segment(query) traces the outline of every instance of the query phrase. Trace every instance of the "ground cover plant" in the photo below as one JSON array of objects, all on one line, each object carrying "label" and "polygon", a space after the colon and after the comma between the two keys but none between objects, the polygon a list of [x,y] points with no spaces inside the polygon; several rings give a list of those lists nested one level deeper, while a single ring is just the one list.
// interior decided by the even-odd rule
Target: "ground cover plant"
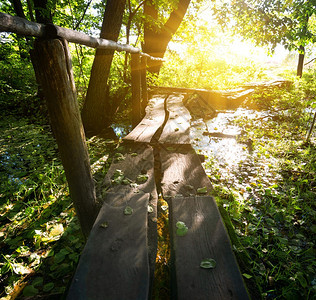
[{"label": "ground cover plant", "polygon": [[[69,194],[63,169],[57,153],[57,146],[52,134],[48,125],[30,124],[29,120],[17,118],[13,116],[2,116],[0,124],[1,137],[0,142],[0,160],[1,164],[0,179],[0,246],[1,250],[0,265],[0,299],[31,298],[51,298],[60,299],[65,291],[74,271],[84,244],[84,240],[80,228]],[[106,160],[110,149],[116,145],[114,140],[102,140],[94,138],[88,140],[90,155],[94,176],[97,178],[106,172]]]},{"label": "ground cover plant", "polygon": [[254,109],[253,114],[244,114],[230,121],[230,125],[237,126],[240,130],[241,134],[238,142],[244,145],[245,153],[237,163],[233,164],[225,163],[204,148],[196,149],[200,152],[210,156],[205,163],[205,168],[214,186],[214,194],[220,207],[223,207],[229,215],[239,243],[233,243],[236,254],[245,253],[248,259],[248,270],[242,269],[243,274],[246,284],[255,277],[264,299],[315,299],[316,284],[315,271],[316,266],[315,257],[315,250],[316,158],[315,132],[311,141],[307,143],[304,139],[312,119],[311,109],[315,109],[315,73],[311,72],[301,80],[295,80],[293,85],[283,89],[273,88],[258,91],[244,106],[248,109]]},{"label": "ground cover plant", "polygon": [[[260,288],[264,299],[313,299],[315,295],[315,232],[315,184],[316,160],[315,131],[309,143],[305,143],[304,139],[312,118],[311,110],[315,105],[315,73],[309,72],[302,80],[295,80],[293,85],[283,89],[260,90],[246,103],[244,108],[252,112],[231,120],[231,125],[241,128],[241,134],[238,141],[247,154],[235,165],[225,164],[203,148],[196,147],[197,151],[208,156],[204,165],[214,187],[214,194],[223,214],[227,213],[238,243],[232,239],[236,255],[246,253],[250,260],[241,268],[246,284],[251,285],[254,278]],[[7,115],[1,119],[1,204],[0,211],[1,229],[1,298],[6,299],[22,298],[59,299],[63,295],[71,279],[84,243],[69,195],[63,170],[59,160],[56,145],[48,125],[32,124],[29,120]],[[167,297],[170,288],[167,280],[170,266],[168,243],[168,211],[166,202],[161,198],[159,206],[160,216],[158,220],[159,246],[157,261],[156,288],[153,298]],[[97,185],[101,181],[109,166],[111,153],[120,145],[119,140],[94,138],[88,140],[90,156]]]}]

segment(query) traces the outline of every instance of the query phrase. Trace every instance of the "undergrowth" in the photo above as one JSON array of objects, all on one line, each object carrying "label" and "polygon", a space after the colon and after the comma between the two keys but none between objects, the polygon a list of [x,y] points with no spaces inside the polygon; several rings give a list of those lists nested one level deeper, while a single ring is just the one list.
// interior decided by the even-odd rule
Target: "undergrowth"
[{"label": "undergrowth", "polygon": [[239,161],[237,165],[224,164],[211,157],[205,162],[205,167],[214,187],[214,194],[217,198],[220,206],[224,207],[230,217],[241,246],[234,249],[236,253],[243,252],[248,253],[251,259],[248,270],[243,270],[243,275],[247,284],[255,276],[264,299],[315,299],[316,285],[315,238],[316,228],[315,224],[316,214],[316,144],[315,133],[309,142],[304,141],[308,129],[316,106],[315,95],[315,72],[285,88],[271,88],[257,91],[245,106],[259,111],[251,116],[244,115],[232,121],[233,125],[238,126],[242,132],[241,143],[247,141],[247,156]]},{"label": "undergrowth", "polygon": [[[72,202],[70,198],[65,176],[57,151],[56,143],[48,125],[30,124],[28,120],[8,116],[1,118],[0,125],[1,136],[0,141],[0,245],[1,252],[0,261],[0,299],[35,299],[61,299],[67,287],[71,280],[84,244],[84,241]],[[106,158],[111,149],[116,141],[93,138],[88,141],[90,156],[93,167],[94,176],[98,178],[107,171]]]}]

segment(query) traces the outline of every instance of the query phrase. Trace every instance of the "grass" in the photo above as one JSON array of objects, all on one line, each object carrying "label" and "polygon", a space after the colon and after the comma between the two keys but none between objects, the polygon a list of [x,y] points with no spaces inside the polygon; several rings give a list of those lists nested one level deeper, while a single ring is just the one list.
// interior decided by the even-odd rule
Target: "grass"
[{"label": "grass", "polygon": [[293,86],[285,89],[275,88],[257,92],[255,96],[247,103],[246,107],[265,111],[265,117],[242,116],[232,122],[245,132],[241,141],[251,141],[252,148],[247,157],[239,162],[237,166],[224,165],[213,159],[207,161],[205,167],[214,186],[214,195],[218,200],[218,204],[223,207],[230,217],[241,246],[235,249],[236,253],[241,252],[247,252],[251,259],[247,270],[243,270],[246,283],[254,276],[260,288],[264,299],[315,299],[316,283],[315,239],[316,171],[316,156],[315,133],[310,143],[303,142],[311,120],[311,115],[308,109],[315,105],[315,95],[314,91],[315,73],[314,77],[306,76],[305,80],[296,80]]},{"label": "grass", "polygon": [[[0,159],[1,163],[0,180],[0,246],[2,255],[0,257],[0,299],[28,298],[49,299],[55,298],[60,299],[65,291],[71,279],[84,245],[84,241],[67,186],[64,172],[58,156],[56,143],[48,126],[29,124],[26,119],[18,119],[12,116],[1,118],[0,127],[1,134],[0,145]],[[106,156],[116,142],[94,138],[88,141],[90,152],[90,157],[93,164],[96,178],[106,172]]]},{"label": "grass", "polygon": [[[242,116],[233,122],[244,131],[240,142],[246,141],[251,144],[249,155],[235,167],[224,165],[214,159],[206,160],[205,167],[214,187],[214,193],[219,205],[228,215],[238,242],[234,243],[235,253],[247,253],[249,258],[242,270],[246,283],[257,281],[264,299],[315,299],[316,281],[315,248],[316,150],[315,131],[309,143],[303,143],[311,118],[310,108],[315,108],[315,73],[311,72],[301,80],[295,80],[294,86],[283,89],[271,89],[259,91],[245,106],[266,113],[256,117]],[[70,282],[84,244],[77,219],[69,195],[64,173],[49,126],[31,123],[26,119],[7,116],[0,119],[0,223],[0,248],[2,254],[0,258],[0,299],[61,299]],[[108,168],[108,158],[114,148],[120,146],[116,141],[93,138],[87,142],[97,184],[101,181]],[[158,276],[162,279],[156,288],[167,295],[169,288],[164,280],[165,272],[169,273],[168,260],[169,254],[165,244],[168,238],[164,229],[169,222],[166,214],[162,208],[158,226],[159,234]],[[160,208],[165,206],[161,199]]]}]

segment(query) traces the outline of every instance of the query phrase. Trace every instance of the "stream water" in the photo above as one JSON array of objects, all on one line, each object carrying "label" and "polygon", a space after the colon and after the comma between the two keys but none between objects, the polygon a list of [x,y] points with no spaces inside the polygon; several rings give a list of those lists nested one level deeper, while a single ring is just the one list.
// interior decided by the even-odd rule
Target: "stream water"
[{"label": "stream water", "polygon": [[[204,155],[209,158],[211,157],[217,160],[222,165],[237,165],[240,161],[245,160],[251,151],[249,144],[239,142],[238,136],[242,135],[243,133],[241,128],[234,125],[233,124],[234,119],[242,116],[246,116],[249,118],[254,118],[258,117],[258,112],[241,108],[236,109],[238,110],[219,112],[216,117],[206,121],[199,119],[191,121],[191,133],[190,135],[193,146],[197,152]],[[209,136],[210,133],[216,136]]]}]

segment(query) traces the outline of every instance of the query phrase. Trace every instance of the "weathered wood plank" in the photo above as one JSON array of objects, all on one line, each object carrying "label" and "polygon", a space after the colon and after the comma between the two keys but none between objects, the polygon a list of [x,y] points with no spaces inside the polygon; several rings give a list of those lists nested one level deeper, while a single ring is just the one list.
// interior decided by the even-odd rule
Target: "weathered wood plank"
[{"label": "weathered wood plank", "polygon": [[[169,213],[171,222],[172,258],[174,262],[173,283],[173,297],[179,299],[248,299],[246,291],[231,247],[229,239],[214,199],[208,196],[212,190],[212,186],[204,170],[196,153],[190,145],[174,145],[160,150],[162,177],[162,185],[163,197],[169,201]],[[205,270],[199,267],[204,258],[213,258],[218,263],[215,270]],[[187,235],[180,237],[175,234],[177,221],[183,221],[189,228]]]},{"label": "weathered wood plank", "polygon": [[[209,106],[213,109],[219,110],[228,109],[232,109],[236,108],[244,101],[247,96],[251,95],[254,91],[254,89],[240,88],[229,90],[216,90],[196,89],[188,88],[166,87],[160,87],[152,89],[154,92],[161,91],[161,93],[185,93],[190,95],[196,94],[201,97],[200,101]],[[186,100],[183,104],[187,105]]]},{"label": "weathered wood plank", "polygon": [[[148,206],[148,250],[150,269],[150,282],[152,282],[154,277],[155,262],[157,250],[157,202],[158,198],[155,181],[154,163],[155,165],[153,148],[149,145],[140,143],[136,143],[124,142],[120,150],[120,154],[116,154],[108,172],[105,177],[103,185],[99,188],[107,192],[102,200],[112,206],[120,206],[126,204],[122,202],[136,194],[141,194],[148,193],[150,196]],[[119,169],[123,177],[122,180],[128,180],[119,184],[119,180],[115,182],[116,177]],[[136,178],[140,175],[145,175],[149,177],[145,182],[141,182]],[[116,197],[112,196],[108,197],[108,193],[119,195]],[[101,193],[97,189],[98,194],[102,195],[102,190]],[[121,194],[125,197],[120,197]]]},{"label": "weathered wood plank", "polygon": [[[173,291],[174,295],[174,299],[212,299],[216,300],[231,299],[250,299],[246,290],[233,253],[229,239],[215,202],[212,197],[202,196],[195,197],[174,197],[170,203],[170,214],[172,233],[172,248],[175,271],[176,291]],[[178,236],[176,232],[177,228],[175,224],[179,221],[183,221],[188,228],[187,234],[183,236]],[[216,263],[215,269],[204,269],[200,267],[201,261],[208,258],[214,259]]]},{"label": "weathered wood plank", "polygon": [[182,102],[184,96],[180,94],[176,95],[170,95],[167,99],[166,106],[168,117],[168,119],[164,127],[159,139],[159,143],[180,144],[190,144],[190,122],[191,116],[189,112],[185,107]]},{"label": "weathered wood plank", "polygon": [[[147,241],[147,208],[150,194],[135,194],[131,197],[120,200],[127,203],[119,207],[112,207],[105,203],[102,207],[94,225],[86,245],[81,256],[67,299],[72,299],[76,300],[81,299],[147,299],[149,288],[149,269]],[[133,210],[131,214],[123,213],[127,206]],[[108,194],[108,198],[118,196]]]},{"label": "weathered wood plank", "polygon": [[149,100],[149,103],[146,109],[146,115],[138,125],[134,128],[132,132],[127,135],[124,139],[127,140],[131,140],[137,142],[143,142],[150,143],[154,135],[164,122],[165,118],[165,113],[164,106],[165,96],[161,95],[162,96],[157,96]]},{"label": "weathered wood plank", "polygon": [[171,197],[180,194],[186,196],[208,193],[212,192],[212,185],[205,172],[197,155],[191,145],[169,145],[171,146],[162,147],[160,151],[161,167],[163,176],[161,181],[162,189],[164,197]]}]

